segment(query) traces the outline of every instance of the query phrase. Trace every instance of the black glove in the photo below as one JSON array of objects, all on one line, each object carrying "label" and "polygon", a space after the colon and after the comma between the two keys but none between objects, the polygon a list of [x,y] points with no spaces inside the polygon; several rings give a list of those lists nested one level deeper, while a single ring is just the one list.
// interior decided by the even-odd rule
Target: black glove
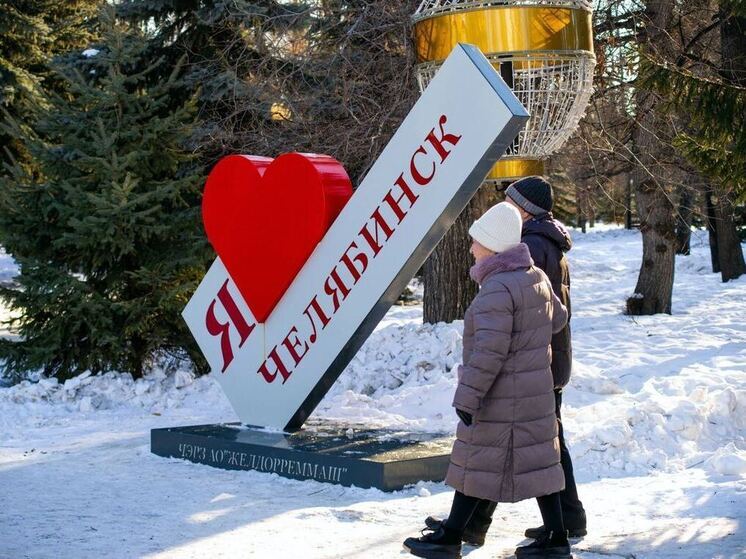
[{"label": "black glove", "polygon": [[472,423],[473,418],[471,414],[467,412],[457,408],[456,413],[461,420],[466,426],[470,426]]}]

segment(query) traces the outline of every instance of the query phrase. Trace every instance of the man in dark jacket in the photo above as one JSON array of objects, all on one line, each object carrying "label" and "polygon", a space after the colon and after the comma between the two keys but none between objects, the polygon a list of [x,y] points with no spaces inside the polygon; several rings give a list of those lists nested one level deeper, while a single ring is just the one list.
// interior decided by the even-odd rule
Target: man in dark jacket
[{"label": "man in dark jacket", "polygon": [[[571,318],[570,285],[569,268],[565,254],[572,247],[570,235],[563,225],[552,217],[553,195],[551,186],[543,177],[531,176],[513,183],[506,191],[507,201],[518,208],[524,220],[521,241],[527,245],[535,265],[544,271],[549,278],[555,293],[566,307]],[[552,338],[552,370],[555,390],[556,412],[559,423],[559,436],[561,455],[561,462],[565,477],[565,489],[560,493],[565,526],[570,533],[570,537],[580,537],[586,535],[586,514],[578,495],[569,451],[565,442],[561,419],[562,390],[569,381],[572,364],[572,356],[570,322],[568,317],[568,325]],[[543,527],[526,530],[526,537],[537,538],[545,532]]]}]

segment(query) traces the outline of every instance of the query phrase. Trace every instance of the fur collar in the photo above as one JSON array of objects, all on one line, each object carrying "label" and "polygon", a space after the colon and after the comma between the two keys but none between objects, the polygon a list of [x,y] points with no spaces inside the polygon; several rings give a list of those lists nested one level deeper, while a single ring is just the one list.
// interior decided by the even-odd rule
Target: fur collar
[{"label": "fur collar", "polygon": [[470,270],[470,275],[472,279],[481,285],[488,276],[497,273],[508,272],[531,267],[533,264],[527,244],[520,243],[519,244],[503,252],[492,255],[481,260],[473,265]]}]

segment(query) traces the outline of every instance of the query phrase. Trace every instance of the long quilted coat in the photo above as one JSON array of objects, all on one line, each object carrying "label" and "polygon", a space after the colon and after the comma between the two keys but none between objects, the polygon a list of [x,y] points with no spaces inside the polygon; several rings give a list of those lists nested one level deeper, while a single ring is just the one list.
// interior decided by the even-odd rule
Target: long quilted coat
[{"label": "long quilted coat", "polygon": [[561,467],[551,368],[551,334],[562,329],[567,321],[567,311],[553,292],[547,276],[533,265],[527,246],[522,244],[482,260],[472,268],[472,276],[482,287],[465,314],[463,363],[453,405],[474,415],[471,427],[460,421],[445,483],[467,495],[497,502],[514,502],[557,492],[564,488],[564,475]]}]

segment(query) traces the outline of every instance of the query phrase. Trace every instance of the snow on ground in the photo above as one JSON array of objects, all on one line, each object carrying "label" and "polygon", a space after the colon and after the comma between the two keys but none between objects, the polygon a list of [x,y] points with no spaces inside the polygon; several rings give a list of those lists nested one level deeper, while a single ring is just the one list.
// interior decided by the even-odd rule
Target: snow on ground
[{"label": "snow on ground", "polygon": [[[427,514],[447,514],[452,492],[443,484],[427,483],[394,493],[288,480],[255,472],[230,472],[154,456],[149,451],[149,428],[237,420],[216,382],[180,371],[169,376],[159,371],[135,383],[126,375],[83,376],[60,384],[51,379],[0,389],[0,558],[94,557],[121,558],[285,557],[332,558],[408,557],[401,550],[401,540],[417,533]],[[577,559],[625,558],[746,558],[746,278],[723,285],[708,269],[709,257],[705,236],[695,234],[693,254],[677,261],[673,316],[629,318],[621,314],[625,298],[633,291],[640,257],[640,234],[606,226],[582,235],[578,232],[572,253],[575,370],[562,407],[582,497],[589,512],[589,536],[574,546]],[[461,323],[422,326],[420,306],[393,307],[316,411],[316,418],[453,433],[456,419],[450,406],[461,349]],[[468,558],[509,557],[525,528],[539,522],[535,501],[500,506],[485,548],[468,552]],[[0,275],[13,265],[0,257]]]}]

